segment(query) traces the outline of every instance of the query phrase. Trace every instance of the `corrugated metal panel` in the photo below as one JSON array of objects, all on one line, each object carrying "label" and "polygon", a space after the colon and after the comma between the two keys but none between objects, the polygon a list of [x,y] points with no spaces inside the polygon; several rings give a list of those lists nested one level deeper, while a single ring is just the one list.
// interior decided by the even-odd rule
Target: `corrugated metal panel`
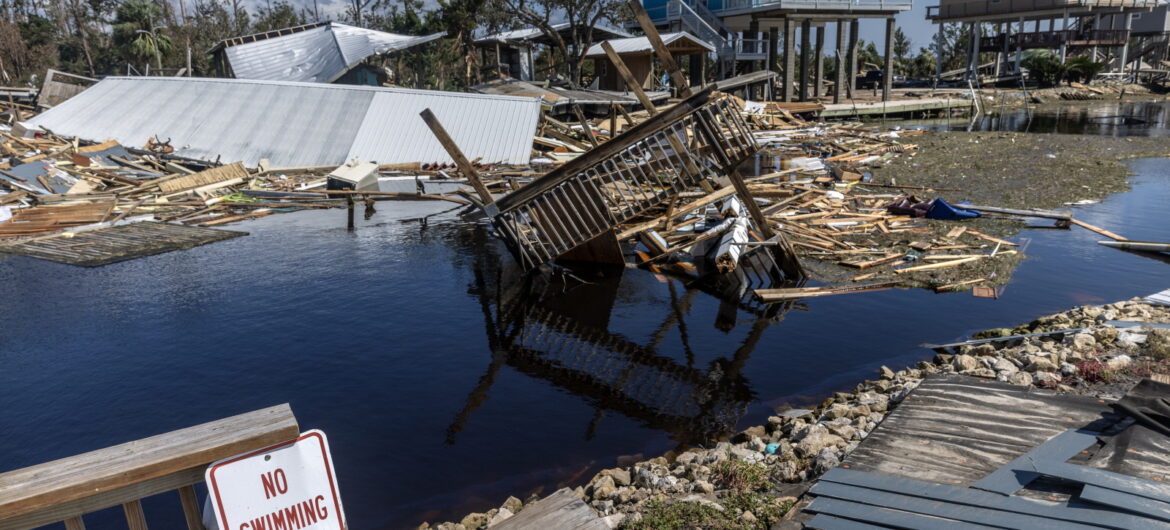
[{"label": "corrugated metal panel", "polygon": [[205,160],[240,161],[253,168],[261,158],[268,158],[274,166],[339,165],[354,156],[382,163],[426,161],[451,162],[417,114],[430,106],[470,159],[481,158],[486,162],[527,163],[539,112],[539,99],[413,90],[267,81],[191,78],[135,78],[111,77],[28,122],[29,128],[45,127],[57,133],[97,141],[112,138],[127,146],[141,147],[153,135],[171,139],[177,155]]},{"label": "corrugated metal panel", "polygon": [[326,83],[331,82],[341,76],[353,66],[372,55],[402,49],[443,37],[444,33],[418,37],[394,34],[333,23],[321,27],[228,47],[225,51],[237,79],[315,82]]},{"label": "corrugated metal panel", "polygon": [[340,24],[334,23],[330,26],[346,65],[353,65],[372,55],[385,53],[406,48],[446,36],[445,32],[419,37],[395,34]]},{"label": "corrugated metal panel", "polygon": [[375,96],[366,119],[349,154],[350,158],[377,161],[381,163],[408,162],[452,162],[450,158],[418,115],[426,108],[430,108],[466,156],[470,159],[481,158],[484,163],[503,163],[526,164],[530,158],[532,137],[540,115],[540,99],[438,92],[397,90],[393,92],[380,92]]},{"label": "corrugated metal panel", "polygon": [[229,47],[225,50],[236,78],[245,79],[322,82],[328,82],[345,72],[347,64],[329,26],[325,26],[300,32]]},{"label": "corrugated metal panel", "polygon": [[[647,37],[639,37],[623,39],[613,39],[608,41],[618,54],[652,52],[653,48]],[[660,34],[660,37],[664,44],[668,45],[681,39],[688,39],[696,45],[704,47],[710,51],[715,52],[714,46],[686,32]],[[588,57],[606,56],[600,42],[590,47],[586,55]]]}]

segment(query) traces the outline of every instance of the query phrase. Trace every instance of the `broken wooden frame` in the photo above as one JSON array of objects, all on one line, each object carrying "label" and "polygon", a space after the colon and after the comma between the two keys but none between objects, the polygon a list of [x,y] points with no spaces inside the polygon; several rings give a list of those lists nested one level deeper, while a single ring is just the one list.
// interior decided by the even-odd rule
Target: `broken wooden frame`
[{"label": "broken wooden frame", "polygon": [[628,222],[683,191],[699,185],[702,180],[727,174],[756,151],[755,141],[738,112],[727,98],[712,98],[712,90],[707,89],[635,126],[607,142],[484,208],[513,254],[525,269],[531,270],[597,238],[609,235],[617,225]]}]

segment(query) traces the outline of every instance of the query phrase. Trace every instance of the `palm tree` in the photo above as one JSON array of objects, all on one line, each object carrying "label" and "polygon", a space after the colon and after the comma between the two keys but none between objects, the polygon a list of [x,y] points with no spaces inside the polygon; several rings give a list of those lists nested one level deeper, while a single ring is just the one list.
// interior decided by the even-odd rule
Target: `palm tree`
[{"label": "palm tree", "polygon": [[162,57],[172,52],[174,47],[170,37],[163,33],[161,27],[156,26],[154,21],[162,15],[157,5],[149,0],[128,0],[118,7],[114,24],[114,41],[128,57],[144,61],[154,60],[158,69],[162,69]]}]

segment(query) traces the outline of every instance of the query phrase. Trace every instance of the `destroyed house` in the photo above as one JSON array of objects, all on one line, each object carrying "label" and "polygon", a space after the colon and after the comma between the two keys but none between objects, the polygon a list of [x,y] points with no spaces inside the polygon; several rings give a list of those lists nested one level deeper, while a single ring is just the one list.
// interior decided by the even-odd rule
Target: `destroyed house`
[{"label": "destroyed house", "polygon": [[[648,38],[643,36],[623,39],[613,39],[607,41],[643,88],[648,89],[654,88],[652,52],[653,48]],[[600,42],[587,50],[586,57],[595,61],[594,71],[598,81],[598,88],[605,90],[626,90],[625,84],[615,65],[609,60]],[[673,57],[696,55],[700,56],[715,52],[714,46],[686,32],[664,33],[660,37]]]},{"label": "destroyed house", "polygon": [[439,117],[468,156],[486,163],[527,164],[540,112],[540,99],[420,90],[269,81],[171,77],[110,77],[17,127],[31,132],[43,127],[55,133],[94,141],[115,140],[128,147],[143,147],[151,137],[170,140],[175,156],[215,162],[242,161],[247,167],[257,167],[266,158],[272,167],[337,166],[355,158],[381,164],[416,163],[452,163],[452,159],[418,116],[426,108]]},{"label": "destroyed house", "polygon": [[320,22],[311,24],[223,40],[209,52],[217,76],[244,79],[333,83],[379,86],[388,81],[389,74],[385,69],[368,64],[368,58],[401,50],[443,37],[445,32],[422,36],[399,35],[331,22]]},{"label": "destroyed house", "polygon": [[[556,43],[538,28],[523,28],[491,34],[476,39],[472,42],[481,52],[481,64],[489,65],[502,77],[509,77],[524,81],[550,77],[535,71],[534,52],[538,45],[552,46]],[[602,24],[597,24],[592,27],[592,42],[599,42],[606,39],[627,38],[633,36],[624,31]],[[551,26],[567,43],[571,42],[572,27],[567,22]],[[487,59],[490,54],[495,59]]]}]

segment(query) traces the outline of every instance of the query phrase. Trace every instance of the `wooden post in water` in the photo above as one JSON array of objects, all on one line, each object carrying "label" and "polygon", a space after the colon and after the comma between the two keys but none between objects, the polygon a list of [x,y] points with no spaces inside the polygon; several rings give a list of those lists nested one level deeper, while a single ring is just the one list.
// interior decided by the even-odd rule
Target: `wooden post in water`
[{"label": "wooden post in water", "polygon": [[355,228],[354,214],[355,208],[355,204],[352,195],[346,195],[347,207],[347,230],[352,232]]}]

